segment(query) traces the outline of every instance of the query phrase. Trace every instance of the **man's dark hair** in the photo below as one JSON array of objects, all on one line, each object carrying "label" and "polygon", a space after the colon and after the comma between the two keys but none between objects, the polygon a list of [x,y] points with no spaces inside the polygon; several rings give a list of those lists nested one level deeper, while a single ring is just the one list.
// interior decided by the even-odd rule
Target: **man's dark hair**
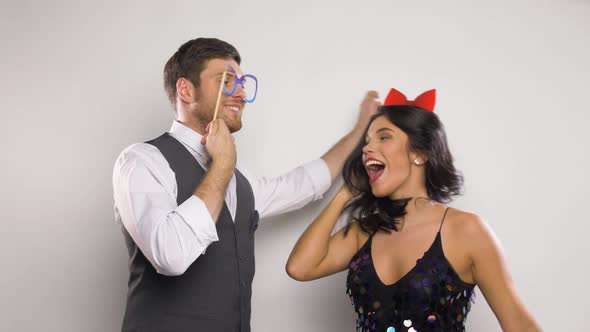
[{"label": "man's dark hair", "polygon": [[171,103],[175,109],[176,103],[176,84],[177,80],[183,77],[187,79],[197,87],[199,86],[201,73],[207,65],[208,60],[219,58],[224,59],[233,59],[240,65],[241,58],[236,48],[227,42],[214,38],[196,38],[183,44],[168,61],[165,66],[163,71],[164,81],[164,87]]}]

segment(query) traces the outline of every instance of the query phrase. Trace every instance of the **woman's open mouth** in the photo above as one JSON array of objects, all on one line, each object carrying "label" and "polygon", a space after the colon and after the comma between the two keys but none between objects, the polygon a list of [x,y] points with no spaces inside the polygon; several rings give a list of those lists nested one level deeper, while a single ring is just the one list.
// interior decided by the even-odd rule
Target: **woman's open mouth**
[{"label": "woman's open mouth", "polygon": [[367,173],[369,177],[369,181],[371,184],[375,182],[380,178],[384,171],[385,167],[384,163],[378,160],[371,158],[370,158],[365,161],[365,166]]}]

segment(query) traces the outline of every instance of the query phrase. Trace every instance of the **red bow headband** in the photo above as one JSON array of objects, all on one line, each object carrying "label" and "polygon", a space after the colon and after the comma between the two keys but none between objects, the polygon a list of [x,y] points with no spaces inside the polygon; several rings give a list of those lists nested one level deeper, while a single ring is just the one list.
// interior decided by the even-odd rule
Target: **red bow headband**
[{"label": "red bow headband", "polygon": [[413,101],[409,101],[405,95],[397,90],[392,88],[386,98],[383,105],[386,106],[403,105],[416,106],[431,112],[435,111],[434,110],[435,103],[436,97],[436,90],[434,89],[425,92],[420,95]]}]

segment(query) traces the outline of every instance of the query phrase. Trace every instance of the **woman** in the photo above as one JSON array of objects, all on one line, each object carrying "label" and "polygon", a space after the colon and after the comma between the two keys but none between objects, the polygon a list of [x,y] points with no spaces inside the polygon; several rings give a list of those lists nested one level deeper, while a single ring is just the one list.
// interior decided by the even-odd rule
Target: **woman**
[{"label": "woman", "polygon": [[[343,170],[344,185],[325,209],[300,237],[287,262],[287,272],[292,278],[302,281],[317,279],[348,269],[347,290],[357,315],[356,330],[393,332],[406,331],[465,331],[464,322],[469,311],[475,285],[479,287],[496,316],[504,331],[540,331],[540,328],[517,295],[500,248],[492,232],[477,215],[445,206],[453,196],[459,194],[462,186],[462,176],[455,168],[447,144],[444,129],[434,110],[435,90],[424,93],[414,101],[409,101],[399,91],[392,89],[379,111],[372,119],[364,139],[350,156]],[[331,236],[335,224],[344,209],[349,209],[355,216],[351,224]]]}]

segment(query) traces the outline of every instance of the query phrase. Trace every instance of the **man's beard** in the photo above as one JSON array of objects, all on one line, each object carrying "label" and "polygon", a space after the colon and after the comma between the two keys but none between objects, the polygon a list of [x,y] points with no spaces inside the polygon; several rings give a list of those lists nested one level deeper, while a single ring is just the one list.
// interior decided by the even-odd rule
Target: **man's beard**
[{"label": "man's beard", "polygon": [[[239,131],[242,127],[242,123],[241,119],[236,119],[228,117],[225,113],[220,105],[220,109],[218,111],[217,118],[219,118],[223,120],[231,133],[233,133]],[[214,113],[214,110],[213,108],[210,114],[209,112],[207,117],[199,120],[206,126],[213,120]]]},{"label": "man's beard", "polygon": [[[217,117],[223,119],[231,133],[237,132],[242,128],[242,124],[241,117],[237,119],[230,118],[225,112],[223,108],[223,102],[220,102]],[[213,119],[215,112],[215,104],[206,106],[207,112],[200,112],[196,110],[193,113],[202,125],[204,129]]]},{"label": "man's beard", "polygon": [[239,131],[242,127],[242,124],[241,119],[228,119],[224,116],[225,117],[222,117],[228,127],[229,131],[232,133]]}]

